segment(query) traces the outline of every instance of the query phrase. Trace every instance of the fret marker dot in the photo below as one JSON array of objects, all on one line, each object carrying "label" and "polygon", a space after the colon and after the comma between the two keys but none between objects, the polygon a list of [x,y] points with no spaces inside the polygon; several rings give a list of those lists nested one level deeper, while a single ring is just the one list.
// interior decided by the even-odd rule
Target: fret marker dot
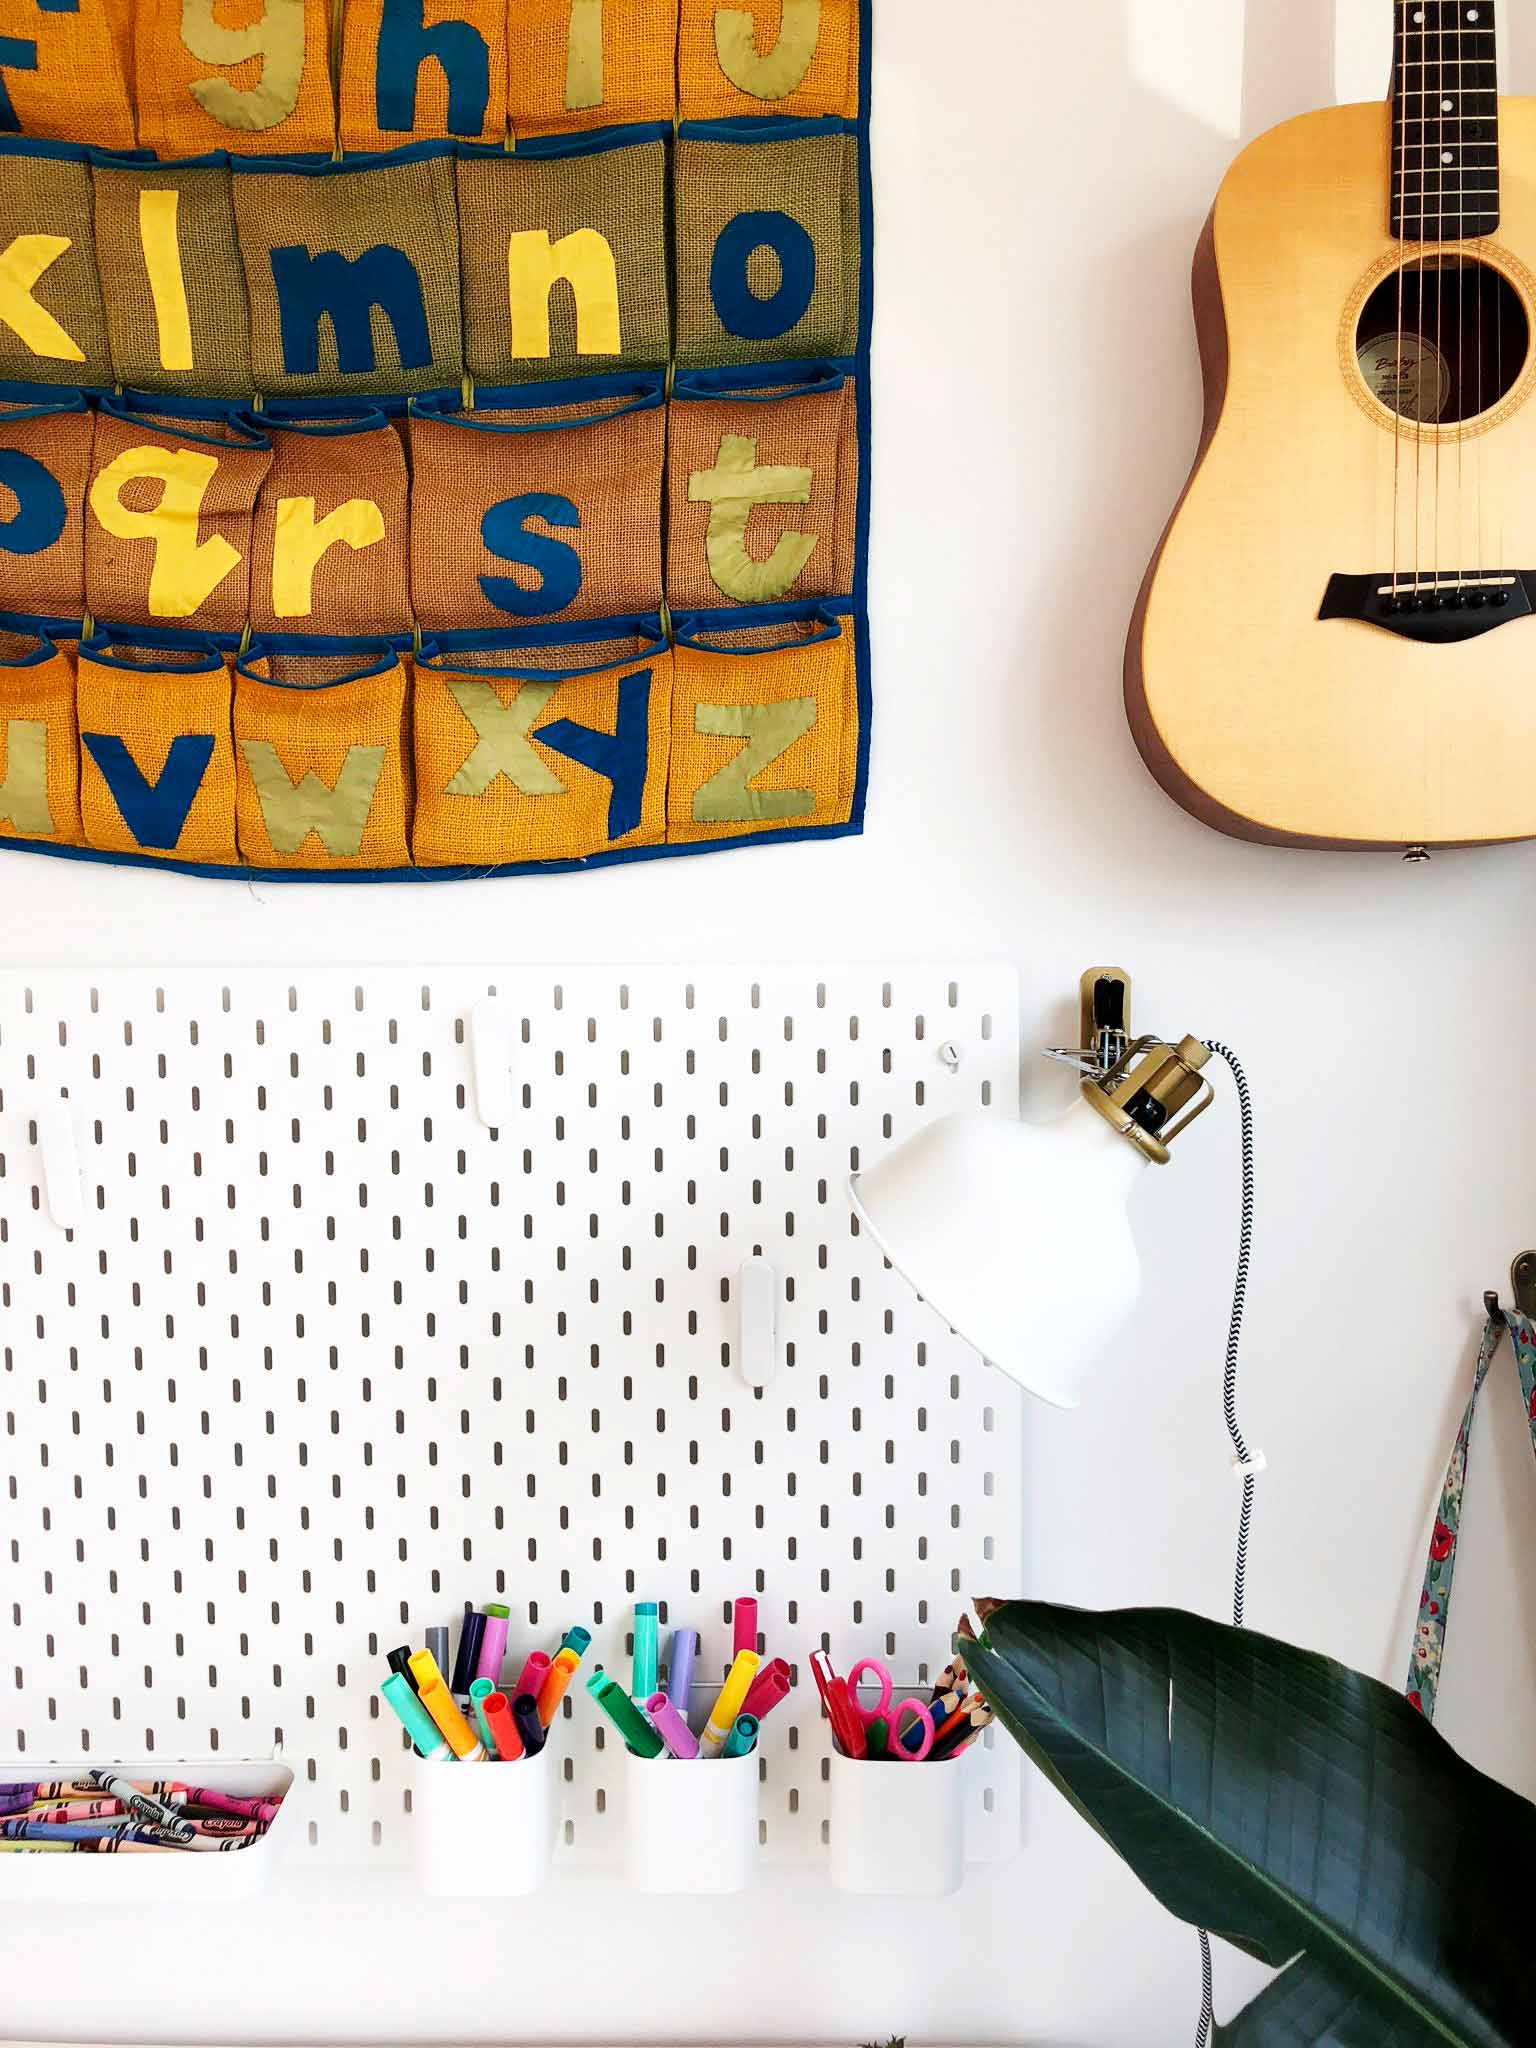
[{"label": "fret marker dot", "polygon": [[1454,101],[1448,98],[1441,101],[1441,111],[1448,114],[1454,111]]},{"label": "fret marker dot", "polygon": [[1480,11],[1477,7],[1468,9],[1466,18],[1470,22],[1474,23],[1478,21],[1480,17]]},{"label": "fret marker dot", "polygon": [[1443,165],[1449,165],[1453,163],[1453,153],[1449,151],[1444,151],[1441,156],[1441,161]]}]

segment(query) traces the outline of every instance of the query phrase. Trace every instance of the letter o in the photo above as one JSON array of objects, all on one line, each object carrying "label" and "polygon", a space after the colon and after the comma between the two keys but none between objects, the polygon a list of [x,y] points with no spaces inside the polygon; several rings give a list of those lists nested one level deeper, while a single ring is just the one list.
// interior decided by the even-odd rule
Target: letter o
[{"label": "letter o", "polygon": [[18,505],[9,518],[0,521],[0,549],[15,555],[33,555],[44,551],[61,539],[67,523],[67,508],[63,492],[53,475],[38,461],[15,448],[0,449],[0,484],[12,492]]},{"label": "letter o", "polygon": [[[738,338],[760,341],[773,340],[791,331],[806,314],[815,293],[817,273],[815,245],[803,224],[780,211],[756,211],[739,214],[720,232],[711,261],[709,283],[716,314],[727,331]],[[748,265],[755,251],[766,246],[778,259],[781,274],[778,289],[766,300],[754,293],[748,280]]]}]

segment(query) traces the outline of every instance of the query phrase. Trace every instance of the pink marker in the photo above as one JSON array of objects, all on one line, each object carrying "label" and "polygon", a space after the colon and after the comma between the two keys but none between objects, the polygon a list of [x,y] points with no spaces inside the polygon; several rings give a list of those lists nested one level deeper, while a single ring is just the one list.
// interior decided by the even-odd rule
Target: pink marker
[{"label": "pink marker", "polygon": [[786,1696],[791,1687],[790,1667],[785,1659],[777,1658],[760,1670],[747,1695],[741,1712],[755,1716],[760,1722]]},{"label": "pink marker", "polygon": [[758,1630],[757,1620],[758,1604],[755,1597],[744,1596],[733,1602],[733,1655],[739,1655],[744,1649],[756,1653]]},{"label": "pink marker", "polygon": [[643,1701],[644,1711],[673,1757],[683,1760],[697,1759],[700,1745],[666,1692],[657,1691]]},{"label": "pink marker", "polygon": [[276,1818],[282,1802],[255,1798],[247,1798],[207,1788],[187,1786],[179,1789],[183,1794],[183,1803],[210,1808],[217,1812],[236,1815],[270,1825]]},{"label": "pink marker", "polygon": [[504,1688],[509,1698],[514,1700],[526,1694],[532,1694],[536,1700],[552,1661],[546,1653],[535,1651],[528,1656],[515,1688]]}]

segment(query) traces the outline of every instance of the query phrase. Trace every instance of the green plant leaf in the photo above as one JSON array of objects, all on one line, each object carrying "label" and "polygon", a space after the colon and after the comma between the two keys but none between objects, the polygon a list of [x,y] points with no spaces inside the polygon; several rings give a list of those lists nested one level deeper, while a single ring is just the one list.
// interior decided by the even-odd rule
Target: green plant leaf
[{"label": "green plant leaf", "polygon": [[1169,1910],[1276,1965],[1305,1956],[1221,2035],[1228,2048],[1412,2048],[1440,2042],[1463,2048],[1527,2048],[1536,2038],[1536,1977],[1525,1923],[1536,1891],[1536,1807],[1467,1765],[1398,1693],[1330,1659],[1173,1609],[1097,1614],[1023,1601],[991,1610],[979,1642],[962,1645],[969,1671],[1010,1733]]}]

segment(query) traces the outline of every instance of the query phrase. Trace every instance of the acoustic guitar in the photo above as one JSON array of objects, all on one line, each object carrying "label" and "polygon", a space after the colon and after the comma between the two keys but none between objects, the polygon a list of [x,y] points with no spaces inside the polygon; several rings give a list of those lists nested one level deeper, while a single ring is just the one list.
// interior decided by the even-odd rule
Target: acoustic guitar
[{"label": "acoustic guitar", "polygon": [[1398,0],[1390,102],[1330,109],[1282,124],[1246,149],[1225,179],[1195,256],[1195,303],[1206,390],[1205,427],[1194,470],[1145,580],[1128,643],[1125,695],[1137,745],[1161,785],[1193,815],[1234,836],[1288,845],[1418,849],[1536,837],[1536,153],[1536,99],[1498,99],[1493,0]]}]

